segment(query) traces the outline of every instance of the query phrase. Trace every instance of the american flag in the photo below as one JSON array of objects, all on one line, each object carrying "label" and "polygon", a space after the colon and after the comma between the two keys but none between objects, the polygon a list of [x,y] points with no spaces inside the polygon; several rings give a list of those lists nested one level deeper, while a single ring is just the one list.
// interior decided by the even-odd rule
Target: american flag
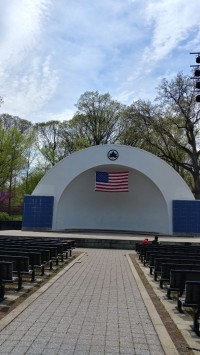
[{"label": "american flag", "polygon": [[105,172],[97,171],[96,174],[96,180],[95,191],[100,191],[119,192],[128,192],[128,173],[127,171],[119,172]]}]

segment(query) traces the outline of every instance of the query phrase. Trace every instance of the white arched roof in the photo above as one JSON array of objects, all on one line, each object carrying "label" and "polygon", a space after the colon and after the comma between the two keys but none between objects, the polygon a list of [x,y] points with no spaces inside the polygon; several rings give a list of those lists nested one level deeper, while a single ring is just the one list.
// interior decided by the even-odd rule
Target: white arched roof
[{"label": "white arched roof", "polygon": [[[102,169],[124,169],[137,172],[140,176],[142,182],[142,176],[146,177],[157,190],[165,203],[167,212],[167,218],[169,222],[168,232],[165,227],[166,232],[170,233],[172,228],[172,200],[194,200],[194,197],[186,183],[176,171],[162,160],[154,155],[141,149],[133,147],[121,145],[101,145],[99,146],[95,146],[76,152],[65,158],[48,171],[34,190],[32,195],[54,196],[54,210],[53,223],[55,228],[59,228],[56,221],[59,217],[57,214],[59,210],[59,201],[62,199],[64,192],[72,186],[73,181],[88,171],[98,170],[98,166]],[[116,149],[119,155],[117,159],[114,161],[109,160],[107,154],[112,149]],[[153,204],[153,189],[152,191],[151,198]],[[141,197],[142,195],[142,185],[141,187]],[[71,196],[71,202],[74,197]],[[88,192],[88,200],[90,194]]]}]

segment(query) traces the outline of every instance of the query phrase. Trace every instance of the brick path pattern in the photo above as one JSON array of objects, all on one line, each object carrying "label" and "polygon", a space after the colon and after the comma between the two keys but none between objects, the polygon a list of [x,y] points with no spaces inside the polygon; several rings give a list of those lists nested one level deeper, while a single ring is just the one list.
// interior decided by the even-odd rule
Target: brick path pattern
[{"label": "brick path pattern", "polygon": [[156,355],[164,354],[163,350],[145,306],[125,255],[126,251],[118,250],[110,250],[88,249],[85,255],[50,287],[34,301],[17,317],[6,327],[0,333],[0,355],[15,355],[19,354],[36,355],[44,354],[53,355],[113,355],[118,354],[145,355],[149,354]]}]

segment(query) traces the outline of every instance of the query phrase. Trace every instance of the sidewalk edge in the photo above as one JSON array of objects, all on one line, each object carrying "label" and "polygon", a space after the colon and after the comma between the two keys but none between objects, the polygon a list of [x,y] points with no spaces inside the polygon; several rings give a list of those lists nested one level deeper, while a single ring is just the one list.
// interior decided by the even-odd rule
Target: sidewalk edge
[{"label": "sidewalk edge", "polygon": [[127,259],[131,270],[135,279],[140,292],[142,298],[144,302],[155,329],[161,344],[166,355],[177,355],[179,354],[173,342],[162,321],[157,311],[140,278],[131,260],[130,255],[126,254]]}]

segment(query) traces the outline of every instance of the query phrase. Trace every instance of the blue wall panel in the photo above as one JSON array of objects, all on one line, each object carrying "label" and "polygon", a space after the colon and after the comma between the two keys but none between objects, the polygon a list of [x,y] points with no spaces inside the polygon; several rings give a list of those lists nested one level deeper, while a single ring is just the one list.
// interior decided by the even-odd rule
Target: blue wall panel
[{"label": "blue wall panel", "polygon": [[28,196],[28,195],[24,197],[24,207],[23,214],[22,229],[51,229],[52,227],[53,207],[54,197],[52,196]]},{"label": "blue wall panel", "polygon": [[191,201],[189,200],[174,200],[173,203],[173,232],[176,233],[200,233],[200,200]]}]

